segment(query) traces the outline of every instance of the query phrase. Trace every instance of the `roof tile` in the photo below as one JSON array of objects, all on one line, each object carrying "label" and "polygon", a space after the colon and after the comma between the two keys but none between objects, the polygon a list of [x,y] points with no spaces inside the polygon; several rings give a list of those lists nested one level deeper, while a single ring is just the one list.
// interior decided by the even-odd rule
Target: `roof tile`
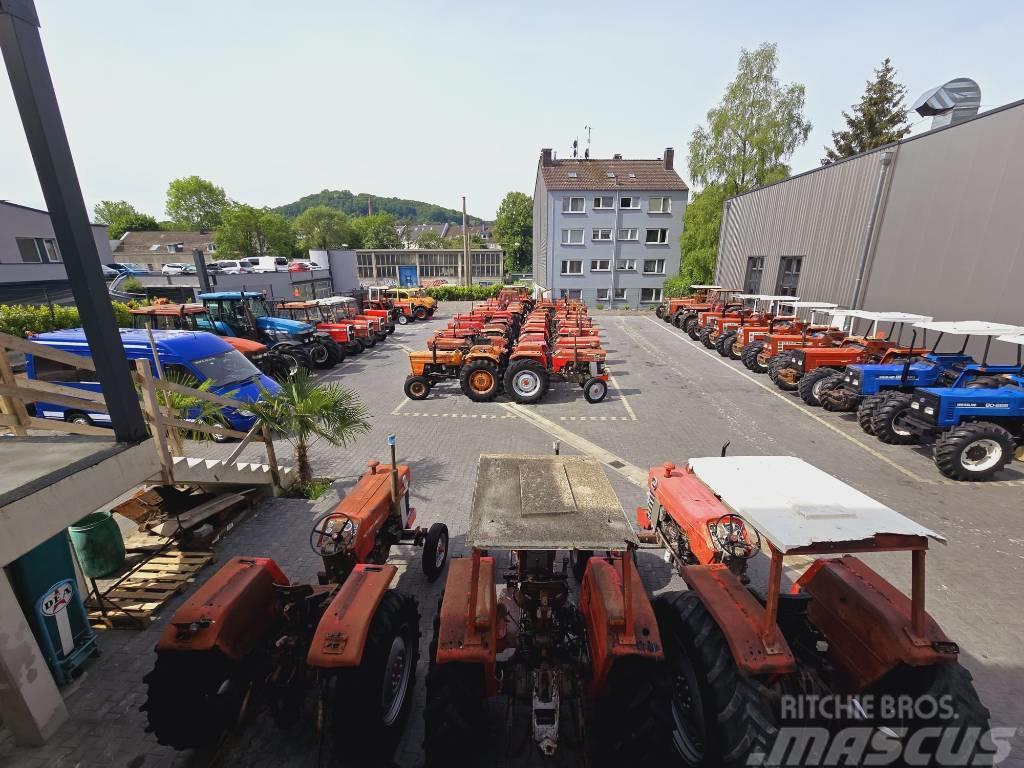
[{"label": "roof tile", "polygon": [[556,159],[551,166],[539,165],[547,190],[565,190],[598,191],[620,189],[655,190],[687,190],[688,187],[675,170],[666,169],[662,159],[647,160],[631,159]]}]

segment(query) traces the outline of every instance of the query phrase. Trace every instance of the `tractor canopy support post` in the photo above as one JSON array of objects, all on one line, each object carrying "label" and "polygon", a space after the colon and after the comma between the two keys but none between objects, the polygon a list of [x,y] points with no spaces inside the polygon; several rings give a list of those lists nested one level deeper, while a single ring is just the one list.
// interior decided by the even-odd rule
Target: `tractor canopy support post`
[{"label": "tractor canopy support post", "polygon": [[624,628],[619,640],[623,645],[636,645],[633,609],[633,587],[632,583],[633,553],[632,548],[627,548],[624,552],[622,558],[622,577],[624,620]]},{"label": "tractor canopy support post", "polygon": [[768,581],[768,591],[765,608],[764,625],[762,632],[762,638],[766,647],[774,646],[776,641],[778,605],[780,594],[783,571],[783,555],[771,545],[771,560]]},{"label": "tractor canopy support post", "polygon": [[925,609],[925,561],[926,549],[914,549],[912,553],[912,579],[911,602],[911,625],[913,633],[920,637],[923,632]]},{"label": "tractor canopy support post", "polygon": [[394,435],[388,435],[387,442],[389,446],[391,463],[390,470],[390,485],[393,514],[401,518],[401,514],[398,481],[398,470],[396,458],[396,441]]}]

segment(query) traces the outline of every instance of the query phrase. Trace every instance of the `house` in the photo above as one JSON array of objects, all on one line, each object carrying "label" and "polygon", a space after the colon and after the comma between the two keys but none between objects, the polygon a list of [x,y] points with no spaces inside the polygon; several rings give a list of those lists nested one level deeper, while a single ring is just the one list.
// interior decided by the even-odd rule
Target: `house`
[{"label": "house", "polygon": [[[71,302],[71,292],[60,251],[56,241],[50,217],[47,211],[0,200],[0,304],[37,304],[49,301],[60,303]],[[111,263],[112,258],[107,227],[103,225],[91,225],[101,263]]]},{"label": "house", "polygon": [[139,231],[124,233],[114,251],[114,260],[120,262],[130,262],[146,266],[153,271],[159,271],[164,263],[191,263],[193,259],[193,250],[199,249],[211,259],[216,250],[212,231]]},{"label": "house", "polygon": [[660,159],[624,159],[620,154],[608,159],[557,159],[551,149],[542,149],[537,169],[534,196],[533,276],[538,287],[556,298],[580,299],[588,303],[614,306],[645,307],[661,302],[664,278],[678,273],[680,256],[679,243],[689,188],[674,169],[674,150],[668,147]]}]

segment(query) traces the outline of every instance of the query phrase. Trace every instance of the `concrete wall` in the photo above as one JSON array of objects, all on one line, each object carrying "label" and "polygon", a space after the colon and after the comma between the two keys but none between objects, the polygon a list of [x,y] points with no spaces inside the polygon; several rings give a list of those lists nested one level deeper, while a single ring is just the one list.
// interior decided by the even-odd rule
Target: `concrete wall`
[{"label": "concrete wall", "polygon": [[544,289],[550,288],[550,279],[548,265],[549,243],[549,210],[551,206],[551,202],[548,197],[540,166],[537,170],[533,202],[533,279],[536,285]]},{"label": "concrete wall", "polygon": [[[67,275],[62,263],[27,263],[23,261],[16,239],[23,238],[56,239],[48,213],[38,210],[0,202],[0,283],[67,281]],[[93,235],[101,263],[109,263],[113,260],[106,226],[92,226]]]},{"label": "concrete wall", "polygon": [[310,256],[320,264],[324,264],[329,267],[334,291],[340,294],[349,294],[359,290],[360,283],[357,271],[355,250],[332,250],[330,251],[310,251]]}]

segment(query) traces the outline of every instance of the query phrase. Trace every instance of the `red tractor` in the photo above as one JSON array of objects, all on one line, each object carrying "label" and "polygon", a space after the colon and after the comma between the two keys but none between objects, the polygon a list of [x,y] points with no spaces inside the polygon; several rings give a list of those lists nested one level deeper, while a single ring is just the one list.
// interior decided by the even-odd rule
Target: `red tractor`
[{"label": "red tractor", "polygon": [[[562,756],[564,741],[580,742],[600,766],[665,766],[670,758],[669,696],[659,627],[634,561],[636,538],[599,463],[588,457],[505,455],[480,455],[467,541],[471,556],[452,560],[430,643],[425,710],[425,761],[427,768],[505,764],[489,757],[490,745],[510,745],[522,738],[545,757]],[[502,697],[508,738],[490,739],[488,698]],[[578,602],[574,599],[569,552],[599,551],[582,563]],[[515,714],[529,710],[529,730],[517,728]],[[580,754],[578,764],[588,764]]]},{"label": "red tractor", "polygon": [[410,706],[418,656],[419,616],[416,599],[389,588],[398,570],[386,562],[391,548],[401,543],[424,547],[422,569],[429,580],[440,576],[447,558],[449,532],[443,523],[415,528],[416,512],[410,505],[411,468],[395,463],[394,436],[389,436],[391,466],[374,462],[335,509],[315,519],[310,535],[311,546],[325,566],[316,584],[290,582],[272,558],[234,557],[209,579],[176,612],[156,643],[156,666],[146,677],[148,727],[161,743],[178,749],[213,748],[256,704],[266,705],[279,726],[288,726],[298,719],[308,696],[315,696],[315,726],[321,735],[327,730],[360,736],[345,740],[345,749],[354,748],[362,760],[390,758]]},{"label": "red tractor", "polygon": [[712,290],[718,290],[722,286],[715,285],[693,284],[689,286],[691,292],[688,296],[670,298],[659,304],[656,310],[656,316],[671,324],[675,315],[692,305],[706,303]]},{"label": "red tractor", "polygon": [[[988,741],[989,713],[977,696],[970,673],[959,663],[959,649],[925,610],[925,557],[930,540],[945,539],[796,457],[695,457],[682,469],[670,463],[649,470],[647,507],[637,509],[638,523],[659,541],[690,589],[657,599],[654,604],[671,673],[673,738],[682,766],[732,768],[749,765],[890,765],[906,748],[912,765],[951,765],[942,755],[959,735],[958,765],[991,764]],[[860,559],[847,553],[911,552],[911,595],[907,596]],[[807,749],[809,734],[815,737],[814,751],[851,744],[851,727],[865,749],[845,762],[811,759],[795,752],[794,739]],[[811,713],[810,701],[846,702],[841,717],[825,721]],[[785,558],[800,558],[803,574],[787,585]],[[753,573],[767,574],[766,584],[751,584]],[[747,569],[756,558],[767,566]]]},{"label": "red tractor", "polygon": [[735,300],[731,297],[744,292],[736,289],[715,288],[708,290],[705,300],[684,307],[671,316],[672,324],[685,331],[695,340],[699,340],[697,324],[701,315],[709,311],[719,311],[725,308],[742,308],[742,303]]},{"label": "red tractor", "polygon": [[603,348],[593,345],[592,337],[571,337],[563,341],[522,341],[513,349],[504,372],[503,381],[506,393],[517,403],[530,404],[538,402],[544,395],[553,379],[579,384],[583,389],[585,399],[590,403],[599,403],[607,396],[609,372],[605,363],[606,354]]},{"label": "red tractor", "polygon": [[[789,347],[813,345],[819,343],[832,344],[846,336],[842,328],[845,322],[845,315],[838,313],[837,304],[820,302],[794,302],[790,307],[796,314],[796,318],[780,317],[772,319],[766,327],[755,327],[747,332],[746,338],[737,339],[741,344],[739,358],[747,369],[757,373],[767,373],[769,360]],[[829,323],[820,323],[819,316],[826,314],[831,315]]]},{"label": "red tractor", "polygon": [[366,334],[365,327],[361,334],[353,322],[346,321],[340,322],[333,317],[328,317],[316,300],[281,302],[275,308],[275,314],[280,317],[307,323],[314,326],[317,331],[327,334],[331,339],[343,348],[346,354],[356,355],[362,352],[367,345],[362,341]]},{"label": "red tractor", "polygon": [[743,295],[744,300],[751,302],[752,313],[743,315],[739,320],[719,321],[720,332],[714,346],[721,356],[739,360],[744,347],[754,339],[762,338],[767,334],[770,324],[775,321],[775,327],[780,329],[789,328],[798,318],[793,314],[779,314],[784,309],[789,310],[797,301],[794,296],[752,295]]}]

